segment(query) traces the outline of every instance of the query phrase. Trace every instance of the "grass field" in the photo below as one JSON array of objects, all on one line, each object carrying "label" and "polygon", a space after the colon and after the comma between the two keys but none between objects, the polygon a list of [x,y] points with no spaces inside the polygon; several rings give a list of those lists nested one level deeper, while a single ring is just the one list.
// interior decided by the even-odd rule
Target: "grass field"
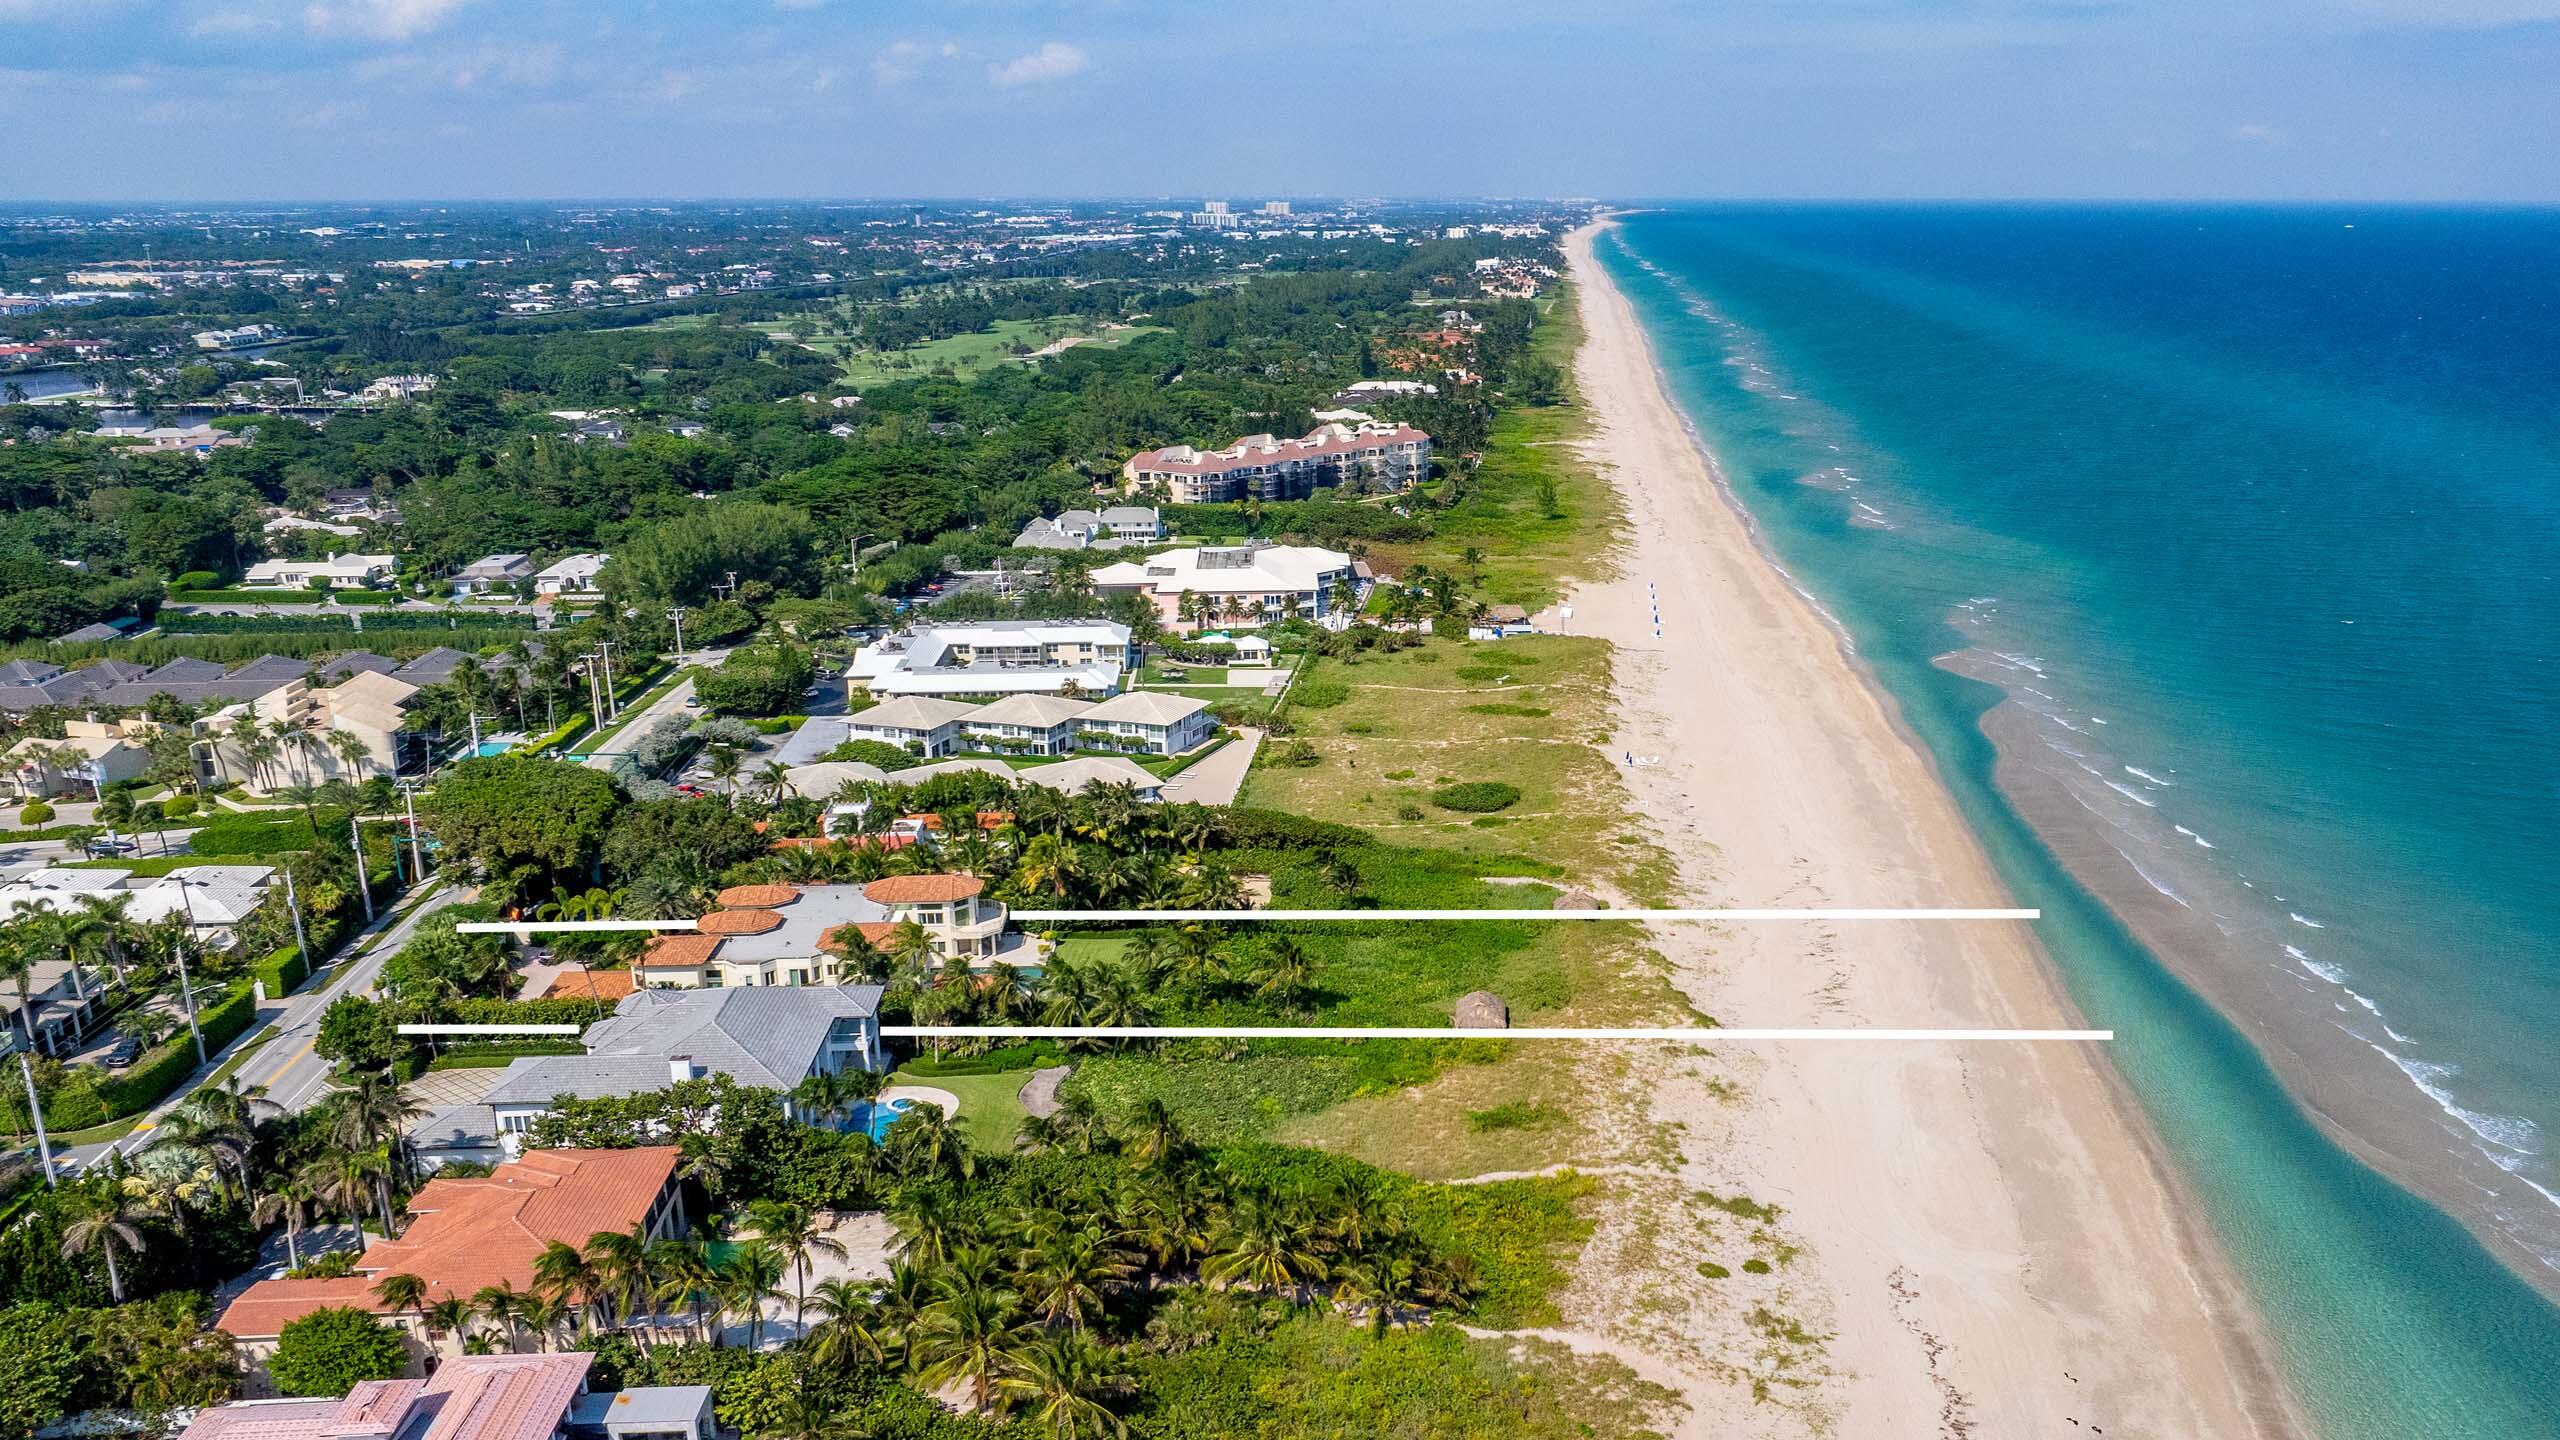
[{"label": "grass field", "polygon": [[1014,362],[1069,338],[1113,349],[1145,334],[1164,333],[1159,326],[1121,326],[1113,329],[1091,316],[1057,316],[996,322],[989,331],[958,336],[886,353],[857,346],[853,338],[816,333],[796,342],[788,329],[793,318],[818,321],[827,317],[811,314],[767,323],[761,327],[775,340],[795,343],[840,361],[843,382],[856,387],[929,377],[944,372],[962,381],[1000,364]]},{"label": "grass field", "polygon": [[912,1085],[942,1089],[955,1095],[960,1101],[959,1127],[972,1146],[984,1153],[1005,1155],[1013,1153],[1015,1136],[1027,1114],[1019,1099],[1019,1092],[1033,1072],[1021,1070],[993,1074],[921,1077],[899,1072],[889,1077],[891,1085]]}]

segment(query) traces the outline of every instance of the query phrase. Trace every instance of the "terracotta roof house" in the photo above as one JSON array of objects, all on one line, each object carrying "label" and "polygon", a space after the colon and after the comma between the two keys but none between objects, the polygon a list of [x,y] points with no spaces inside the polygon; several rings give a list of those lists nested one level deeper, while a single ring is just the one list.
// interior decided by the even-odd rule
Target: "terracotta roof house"
[{"label": "terracotta roof house", "polygon": [[414,1314],[391,1312],[373,1291],[385,1274],[411,1274],[426,1282],[429,1303],[449,1295],[469,1297],[488,1285],[531,1287],[536,1259],[554,1240],[580,1246],[598,1232],[639,1230],[650,1239],[674,1237],[685,1229],[684,1209],[675,1176],[679,1150],[667,1146],[614,1150],[534,1151],[484,1177],[431,1179],[409,1200],[410,1226],[397,1238],[372,1243],[356,1261],[356,1275],[334,1280],[269,1279],[252,1284],[224,1309],[216,1325],[234,1335],[253,1385],[259,1384],[283,1326],[318,1308],[345,1306],[376,1313],[410,1331],[414,1356],[423,1362],[426,1341]]},{"label": "terracotta roof house", "polygon": [[1375,478],[1394,488],[1406,487],[1426,475],[1433,442],[1427,433],[1399,423],[1371,421],[1354,426],[1327,422],[1303,437],[1285,440],[1268,434],[1248,436],[1223,449],[1206,451],[1183,444],[1136,454],[1121,467],[1125,489],[1163,492],[1179,504],[1218,503],[1253,497],[1268,501],[1306,499],[1320,485],[1333,485],[1355,476]]},{"label": "terracotta roof house", "polygon": [[586,1382],[593,1355],[580,1351],[557,1354],[465,1355],[448,1359],[431,1378],[360,1382],[343,1398],[253,1400],[207,1408],[181,1433],[180,1440],[591,1440],[712,1440],[717,1433],[708,1386],[637,1387],[621,1391],[590,1392]]}]

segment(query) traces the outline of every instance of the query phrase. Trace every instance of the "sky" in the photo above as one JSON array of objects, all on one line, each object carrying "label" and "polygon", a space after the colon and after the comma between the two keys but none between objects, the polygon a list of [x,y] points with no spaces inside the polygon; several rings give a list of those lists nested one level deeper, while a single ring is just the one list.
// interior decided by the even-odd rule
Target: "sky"
[{"label": "sky", "polygon": [[2284,199],[2560,202],[2560,0],[1345,0],[0,0],[0,202],[812,197],[1672,197]]}]

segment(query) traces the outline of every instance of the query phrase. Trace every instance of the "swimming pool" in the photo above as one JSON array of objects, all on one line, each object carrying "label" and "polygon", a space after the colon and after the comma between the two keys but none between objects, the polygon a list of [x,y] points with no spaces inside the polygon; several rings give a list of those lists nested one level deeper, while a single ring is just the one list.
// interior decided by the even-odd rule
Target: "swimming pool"
[{"label": "swimming pool", "polygon": [[919,1103],[912,1098],[900,1097],[881,1101],[867,1101],[856,1104],[848,1113],[848,1128],[868,1134],[874,1142],[881,1142],[892,1124]]}]

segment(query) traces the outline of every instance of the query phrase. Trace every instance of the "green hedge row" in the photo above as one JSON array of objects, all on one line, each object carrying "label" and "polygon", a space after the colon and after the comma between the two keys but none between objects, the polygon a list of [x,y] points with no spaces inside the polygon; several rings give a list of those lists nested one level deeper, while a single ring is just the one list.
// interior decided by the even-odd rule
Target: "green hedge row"
[{"label": "green hedge row", "polygon": [[287,945],[272,952],[254,965],[251,971],[253,977],[264,983],[270,999],[279,999],[295,990],[310,975],[310,968],[299,946]]},{"label": "green hedge row", "polygon": [[994,1074],[1062,1064],[1062,1053],[1054,1041],[1040,1040],[998,1049],[977,1056],[936,1058],[927,1054],[919,1054],[900,1064],[898,1068],[907,1075],[926,1078]]},{"label": "green hedge row", "polygon": [[[99,1079],[86,1088],[62,1087],[46,1098],[46,1125],[53,1130],[79,1130],[144,1112],[185,1082],[198,1066],[193,1041],[184,1027],[122,1074]],[[242,984],[221,1002],[197,1017],[208,1055],[246,1031],[255,1016],[255,990]]]}]

